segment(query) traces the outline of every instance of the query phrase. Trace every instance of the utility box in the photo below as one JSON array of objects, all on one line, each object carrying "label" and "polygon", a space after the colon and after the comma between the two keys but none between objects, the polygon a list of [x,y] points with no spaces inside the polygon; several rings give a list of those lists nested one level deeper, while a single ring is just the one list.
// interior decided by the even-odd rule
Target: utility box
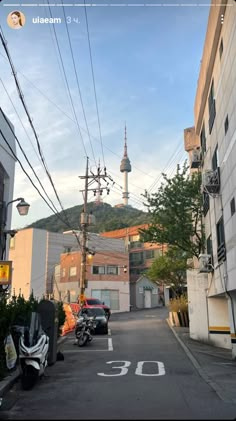
[{"label": "utility box", "polygon": [[44,332],[48,335],[49,339],[49,348],[48,361],[48,365],[52,365],[56,362],[57,358],[57,345],[58,323],[58,308],[57,304],[53,301],[49,300],[42,300],[38,306],[38,311],[41,317],[41,322]]}]

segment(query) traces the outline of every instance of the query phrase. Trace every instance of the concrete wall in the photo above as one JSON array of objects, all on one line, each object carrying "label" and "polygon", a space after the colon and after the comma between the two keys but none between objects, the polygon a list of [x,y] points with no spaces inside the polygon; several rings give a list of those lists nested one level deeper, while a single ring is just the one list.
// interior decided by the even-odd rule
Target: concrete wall
[{"label": "concrete wall", "polygon": [[208,315],[207,300],[206,295],[208,284],[208,279],[207,274],[200,274],[197,269],[195,270],[187,270],[187,282],[188,298],[189,320],[189,327],[190,337],[194,339],[207,342],[209,338],[208,331]]}]

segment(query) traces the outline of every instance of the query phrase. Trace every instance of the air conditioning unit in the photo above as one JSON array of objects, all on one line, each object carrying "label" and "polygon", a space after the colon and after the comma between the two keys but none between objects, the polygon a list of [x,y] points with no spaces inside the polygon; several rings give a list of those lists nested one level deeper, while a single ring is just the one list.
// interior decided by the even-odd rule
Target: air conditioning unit
[{"label": "air conditioning unit", "polygon": [[192,150],[191,159],[191,168],[198,168],[200,166],[201,162],[201,152],[200,148],[196,148],[198,149],[194,149]]},{"label": "air conditioning unit", "polygon": [[211,255],[209,254],[200,254],[199,257],[199,272],[202,273],[207,273],[212,272],[213,268],[213,267],[211,263]]},{"label": "air conditioning unit", "polygon": [[219,174],[218,169],[214,170],[207,170],[203,173],[202,180],[203,188],[205,188],[208,193],[216,194],[219,193],[220,185]]}]

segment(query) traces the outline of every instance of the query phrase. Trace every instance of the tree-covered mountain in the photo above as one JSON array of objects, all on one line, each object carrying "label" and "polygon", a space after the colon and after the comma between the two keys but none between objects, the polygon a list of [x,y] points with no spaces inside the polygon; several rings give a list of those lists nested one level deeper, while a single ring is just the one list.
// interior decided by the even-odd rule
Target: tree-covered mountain
[{"label": "tree-covered mountain", "polygon": [[[87,208],[87,212],[93,214],[96,219],[96,224],[88,227],[88,231],[98,233],[124,228],[131,226],[147,223],[150,221],[149,214],[137,209],[130,207],[113,207],[106,203],[96,204],[96,202],[89,202]],[[62,232],[70,229],[79,230],[81,229],[80,222],[80,217],[83,210],[83,205],[79,205],[68,209],[59,213],[59,217],[56,215],[41,219],[28,226],[28,228],[31,227],[44,229],[53,232]],[[70,228],[62,221],[64,220],[68,220]]]}]

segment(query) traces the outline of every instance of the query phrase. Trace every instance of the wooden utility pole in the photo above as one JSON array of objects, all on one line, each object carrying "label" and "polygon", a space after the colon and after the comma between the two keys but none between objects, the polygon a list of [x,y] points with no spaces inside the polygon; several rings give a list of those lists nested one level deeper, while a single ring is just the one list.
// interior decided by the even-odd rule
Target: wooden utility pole
[{"label": "wooden utility pole", "polygon": [[80,279],[79,283],[80,291],[79,302],[80,306],[81,306],[84,300],[85,283],[86,275],[86,258],[87,254],[86,250],[87,232],[88,219],[87,208],[88,186],[88,156],[87,158],[86,169],[86,173],[85,177],[79,177],[81,178],[85,178],[84,202],[83,212],[81,214],[81,224],[82,232],[81,253],[81,262]]},{"label": "wooden utility pole", "polygon": [[[96,197],[97,190],[99,189],[99,196],[105,188],[108,195],[110,191],[109,184],[107,178],[114,183],[112,179],[106,172],[106,167],[103,174],[99,166],[97,170],[97,174],[93,174],[90,170],[91,174],[92,175],[88,175],[88,158],[87,156],[86,171],[85,176],[80,176],[81,179],[85,179],[85,189],[80,191],[84,193],[84,202],[83,211],[81,214],[81,219],[80,221],[82,234],[81,249],[81,265],[79,283],[79,289],[80,293],[79,297],[79,301],[80,307],[85,299],[85,289],[86,273],[87,253],[91,252],[87,246],[87,227],[93,224],[94,215],[88,214],[87,207],[88,191],[92,191]],[[95,181],[98,185],[98,189],[91,188],[90,187]],[[101,178],[107,183],[106,187],[101,187]],[[94,252],[91,253],[94,254]]]}]

